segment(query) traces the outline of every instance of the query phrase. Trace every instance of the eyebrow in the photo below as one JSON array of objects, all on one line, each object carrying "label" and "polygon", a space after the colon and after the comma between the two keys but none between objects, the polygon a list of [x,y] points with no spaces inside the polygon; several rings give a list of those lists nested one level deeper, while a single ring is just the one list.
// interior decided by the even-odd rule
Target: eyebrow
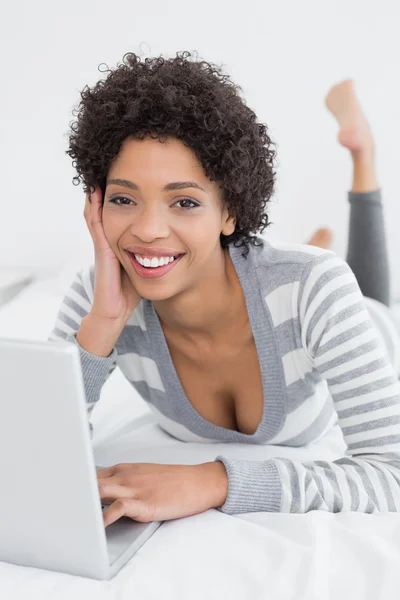
[{"label": "eyebrow", "polygon": [[[162,191],[166,191],[183,189],[190,188],[196,188],[206,192],[206,190],[194,181],[180,181],[176,182],[172,182],[167,184],[163,187]],[[107,186],[113,184],[122,186],[133,190],[140,191],[139,186],[129,180],[116,178],[116,179],[107,180],[106,184]]]}]

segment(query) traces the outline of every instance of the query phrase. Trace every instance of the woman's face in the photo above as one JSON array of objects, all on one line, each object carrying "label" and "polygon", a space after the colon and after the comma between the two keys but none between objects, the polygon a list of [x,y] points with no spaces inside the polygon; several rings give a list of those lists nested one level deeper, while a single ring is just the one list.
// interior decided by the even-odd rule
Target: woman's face
[{"label": "woman's face", "polygon": [[[120,152],[109,170],[103,204],[103,225],[106,237],[114,252],[129,275],[139,294],[154,300],[167,298],[210,274],[209,270],[221,258],[220,234],[229,235],[233,233],[236,221],[229,216],[223,202],[220,187],[208,179],[201,164],[194,153],[178,139],[171,137],[165,144],[150,138],[142,140],[130,138],[124,141]],[[137,245],[147,248],[172,248],[175,254],[186,253],[165,276],[154,279],[146,279],[137,274],[125,248]],[[115,179],[130,181],[132,186],[121,181],[112,183]]]}]

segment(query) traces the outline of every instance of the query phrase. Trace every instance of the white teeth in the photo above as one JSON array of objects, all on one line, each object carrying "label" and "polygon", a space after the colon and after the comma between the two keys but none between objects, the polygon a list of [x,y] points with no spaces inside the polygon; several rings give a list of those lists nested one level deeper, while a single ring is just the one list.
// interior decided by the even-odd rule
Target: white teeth
[{"label": "white teeth", "polygon": [[149,258],[143,258],[137,254],[133,254],[139,263],[143,266],[153,268],[166,265],[173,261],[175,257],[154,257],[150,260]]}]

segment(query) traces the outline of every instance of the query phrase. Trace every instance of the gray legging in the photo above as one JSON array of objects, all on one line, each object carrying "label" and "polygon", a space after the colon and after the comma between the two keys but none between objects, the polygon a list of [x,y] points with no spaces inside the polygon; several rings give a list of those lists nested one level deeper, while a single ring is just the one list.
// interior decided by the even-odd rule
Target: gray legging
[{"label": "gray legging", "polygon": [[377,190],[372,192],[362,193],[349,192],[348,197],[350,204],[350,213],[348,243],[347,255],[346,260],[356,277],[363,295],[379,301],[390,307],[390,274],[381,195],[381,191]]}]

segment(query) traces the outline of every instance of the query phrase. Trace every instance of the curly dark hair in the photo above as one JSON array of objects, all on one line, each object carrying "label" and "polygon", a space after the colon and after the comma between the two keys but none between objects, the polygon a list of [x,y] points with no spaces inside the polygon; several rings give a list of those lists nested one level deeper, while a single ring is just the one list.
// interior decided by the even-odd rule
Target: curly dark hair
[{"label": "curly dark hair", "polygon": [[108,170],[127,137],[142,139],[147,136],[163,141],[169,136],[175,136],[193,151],[201,163],[208,178],[219,183],[229,215],[236,218],[236,229],[230,236],[220,235],[221,246],[225,248],[230,244],[246,247],[242,256],[247,256],[249,243],[263,245],[262,241],[251,233],[263,232],[270,223],[264,209],[273,192],[276,174],[274,169],[275,145],[268,135],[266,125],[257,122],[257,116],[244,102],[239,93],[243,89],[234,84],[218,65],[202,61],[187,60],[193,55],[187,50],[170,59],[159,57],[147,58],[143,61],[134,53],[126,53],[117,69],[104,71],[110,74],[91,88],[87,86],[80,92],[81,100],[72,113],[78,119],[70,123],[69,148],[66,152],[73,160],[73,166],[79,174],[72,179],[75,186],[83,181],[85,194],[94,191],[95,185],[100,187],[104,198]]}]

